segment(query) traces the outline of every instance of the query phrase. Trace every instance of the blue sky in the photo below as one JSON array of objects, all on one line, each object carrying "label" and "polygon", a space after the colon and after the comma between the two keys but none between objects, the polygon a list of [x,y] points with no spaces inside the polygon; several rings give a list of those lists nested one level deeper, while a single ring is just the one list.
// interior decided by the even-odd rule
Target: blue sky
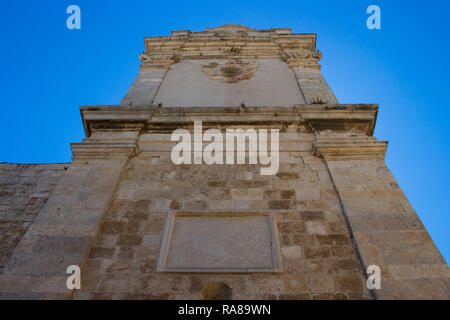
[{"label": "blue sky", "polygon": [[[186,30],[201,31],[208,27],[234,23],[260,29],[275,27],[291,27],[294,33],[318,33],[317,47],[323,52],[322,71],[340,103],[378,103],[380,107],[375,134],[379,140],[389,140],[386,161],[446,260],[450,262],[450,174],[449,169],[450,143],[447,127],[449,123],[450,110],[448,101],[450,28],[448,21],[450,1],[323,1],[166,1],[123,1],[103,0],[41,1],[0,1],[0,38],[2,46],[0,53],[1,127],[0,162],[21,163],[71,162],[70,142],[80,142],[84,136],[79,110],[79,105],[118,104],[138,73],[138,54],[144,50],[143,36],[170,35],[171,30]],[[66,7],[74,3],[81,7],[82,30],[69,31],[66,27]],[[366,8],[372,4],[380,5],[382,17],[382,30],[368,30],[366,26]]]}]

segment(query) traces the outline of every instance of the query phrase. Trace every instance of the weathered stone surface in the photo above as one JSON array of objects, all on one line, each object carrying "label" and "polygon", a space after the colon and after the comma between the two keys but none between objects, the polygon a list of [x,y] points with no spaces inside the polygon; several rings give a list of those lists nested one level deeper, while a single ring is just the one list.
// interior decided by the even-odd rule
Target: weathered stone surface
[{"label": "weathered stone surface", "polygon": [[280,268],[278,261],[279,248],[272,243],[274,235],[272,221],[268,215],[253,215],[247,216],[242,214],[241,216],[215,216],[175,215],[167,220],[166,228],[173,224],[173,230],[166,229],[164,236],[167,240],[163,245],[171,245],[160,252],[159,265],[160,270],[172,272],[183,271],[200,272],[204,271],[215,272],[228,272],[275,271]]},{"label": "weathered stone surface", "polygon": [[[0,299],[275,299],[449,299],[450,270],[384,162],[387,143],[373,137],[378,105],[339,104],[320,72],[320,52],[315,49],[316,34],[293,35],[289,29],[256,30],[231,24],[202,32],[178,31],[167,37],[146,38],[140,73],[119,106],[84,106],[80,108],[86,137],[82,143],[72,143],[73,160],[70,165],[0,165]],[[192,133],[194,120],[203,120],[204,130],[215,128],[223,132],[229,128],[279,129],[279,170],[272,176],[261,175],[261,164],[248,164],[248,152],[245,164],[176,164],[171,161],[171,132],[182,127]],[[382,289],[371,292],[366,288],[363,266],[380,265]],[[71,292],[65,287],[66,267],[71,264],[82,266],[82,288]],[[201,64],[215,64],[213,72],[204,72]]]},{"label": "weathered stone surface", "polygon": [[[383,161],[375,159],[355,160],[328,161],[330,172],[339,193],[343,200],[343,205],[356,241],[357,246],[365,265],[377,265],[381,267],[382,277],[387,284],[383,284],[381,290],[374,290],[378,298],[389,299],[448,299],[448,289],[444,290],[442,284],[448,277],[448,273],[437,270],[449,270],[440,253],[424,228],[420,220],[403,195],[399,190],[398,184],[395,180]],[[433,292],[429,291],[433,287],[437,289]],[[438,265],[447,267],[442,269]],[[343,179],[348,176],[348,180]]]},{"label": "weathered stone surface", "polygon": [[302,258],[303,254],[302,255],[302,250],[300,246],[293,246],[291,247],[283,247],[281,250],[284,256],[289,259],[298,259]]},{"label": "weathered stone surface", "polygon": [[220,282],[209,282],[202,290],[202,294],[205,300],[229,300],[231,296],[231,290],[227,284]]},{"label": "weathered stone surface", "polygon": [[21,164],[0,164],[0,275],[4,266],[18,244],[22,252],[31,251],[35,243],[35,239],[30,238],[24,239],[23,236],[39,212],[45,204],[62,176],[70,165],[68,164],[41,164],[37,165]]}]

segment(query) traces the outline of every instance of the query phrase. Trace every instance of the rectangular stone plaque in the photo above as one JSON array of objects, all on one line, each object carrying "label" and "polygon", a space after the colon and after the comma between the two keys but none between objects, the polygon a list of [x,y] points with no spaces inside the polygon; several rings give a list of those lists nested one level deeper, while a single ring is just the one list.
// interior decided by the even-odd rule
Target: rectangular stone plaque
[{"label": "rectangular stone plaque", "polygon": [[157,267],[157,272],[281,272],[281,263],[280,252],[274,217],[270,214],[237,214],[223,213],[206,214],[184,213],[169,213],[166,222]]}]

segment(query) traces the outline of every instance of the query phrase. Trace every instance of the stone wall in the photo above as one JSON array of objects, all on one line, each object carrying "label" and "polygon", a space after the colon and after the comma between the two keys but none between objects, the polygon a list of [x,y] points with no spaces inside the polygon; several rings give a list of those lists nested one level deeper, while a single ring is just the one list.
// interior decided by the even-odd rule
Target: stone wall
[{"label": "stone wall", "polygon": [[[236,83],[226,83],[218,79],[211,79],[202,69],[202,65],[213,63],[223,65],[231,60],[226,59],[190,60],[185,60],[173,65],[167,73],[155,98],[154,104],[162,103],[164,107],[211,107],[238,106],[243,103],[248,106],[272,105],[290,107],[295,104],[301,104],[305,102],[299,90],[295,76],[286,63],[280,59],[243,60],[238,66],[250,62],[257,64],[256,71],[245,80],[236,81]],[[150,99],[146,104],[152,104]],[[276,92],[272,88],[277,88]]]},{"label": "stone wall", "polygon": [[[81,143],[72,144],[73,160],[70,165],[1,165],[2,220],[6,221],[1,246],[4,262],[0,277],[0,299],[47,299],[198,299],[212,297],[220,288],[230,299],[425,299],[449,299],[449,269],[384,162],[387,144],[372,137],[378,105],[303,105],[294,107],[222,108],[163,108],[155,106],[89,106],[81,108],[87,138]],[[266,215],[275,218],[281,268],[256,272],[252,270],[225,272],[177,271],[161,268],[161,244],[166,243],[167,217],[192,213],[214,215]],[[204,129],[217,128],[223,132],[227,128],[276,128],[280,130],[280,168],[275,176],[260,175],[261,165],[174,165],[169,156],[175,143],[170,141],[170,134],[177,128],[193,129],[193,121],[203,120]],[[381,290],[367,291],[365,284],[365,268],[372,264],[381,266]],[[70,291],[66,285],[68,265],[81,266],[82,289]]]},{"label": "stone wall", "polygon": [[[321,73],[321,67],[318,63],[322,57],[322,53],[316,49],[316,34],[292,34],[292,29],[280,28],[265,30],[255,30],[247,27],[230,25],[198,32],[185,31],[174,31],[171,36],[151,37],[145,38],[145,50],[139,57],[142,63],[139,74],[123,99],[120,105],[155,105],[160,104],[170,107],[224,107],[244,104],[248,106],[279,106],[290,107],[295,104],[334,104],[338,102]],[[208,76],[201,70],[205,64],[215,64]],[[232,79],[222,79],[230,76],[231,64],[237,76]],[[257,65],[255,70],[247,64]]]},{"label": "stone wall", "polygon": [[149,105],[153,104],[155,96],[165,75],[168,70],[162,69],[146,69],[140,71],[137,77],[122,100],[120,105]]},{"label": "stone wall", "polygon": [[338,101],[328,85],[325,79],[319,70],[312,69],[298,68],[293,68],[299,87],[306,101],[306,104],[337,104]]},{"label": "stone wall", "polygon": [[[231,299],[366,299],[371,297],[365,286],[364,274],[351,239],[334,189],[325,165],[322,160],[307,153],[285,153],[281,158],[280,170],[276,176],[261,176],[257,165],[172,165],[169,152],[144,152],[129,161],[116,191],[110,208],[107,212],[95,238],[82,274],[82,290],[75,293],[73,298],[106,299],[201,299],[203,288],[210,282],[223,282],[231,288]],[[276,216],[284,269],[281,274],[261,273],[223,274],[199,273],[156,273],[156,266],[164,223],[168,212],[187,212],[273,212]]]},{"label": "stone wall", "polygon": [[449,299],[450,269],[437,248],[397,182],[383,160],[347,160],[343,161],[328,161],[328,165],[342,201],[365,265],[377,265],[381,268],[382,276],[381,290],[376,290],[377,297],[383,299],[415,299],[419,298],[438,299]]},{"label": "stone wall", "polygon": [[4,267],[0,276],[0,299],[65,299],[70,291],[65,284],[68,276],[66,272],[68,266],[73,265],[82,266],[90,244],[91,237],[96,233],[97,227],[113,191],[126,159],[113,159],[96,161],[91,155],[89,161],[75,159],[61,177],[47,201],[29,225]]},{"label": "stone wall", "polygon": [[2,272],[5,264],[42,207],[43,207],[65,171],[71,165],[67,164],[0,164],[0,275]]}]

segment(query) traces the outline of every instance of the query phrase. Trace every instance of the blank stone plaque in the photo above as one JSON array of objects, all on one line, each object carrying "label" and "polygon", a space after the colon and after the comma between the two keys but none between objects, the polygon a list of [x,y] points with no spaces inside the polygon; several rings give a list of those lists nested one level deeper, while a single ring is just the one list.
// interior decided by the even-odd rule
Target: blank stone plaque
[{"label": "blank stone plaque", "polygon": [[281,272],[278,238],[272,215],[268,214],[204,214],[170,213],[167,219],[160,251],[157,268],[157,272]]}]

